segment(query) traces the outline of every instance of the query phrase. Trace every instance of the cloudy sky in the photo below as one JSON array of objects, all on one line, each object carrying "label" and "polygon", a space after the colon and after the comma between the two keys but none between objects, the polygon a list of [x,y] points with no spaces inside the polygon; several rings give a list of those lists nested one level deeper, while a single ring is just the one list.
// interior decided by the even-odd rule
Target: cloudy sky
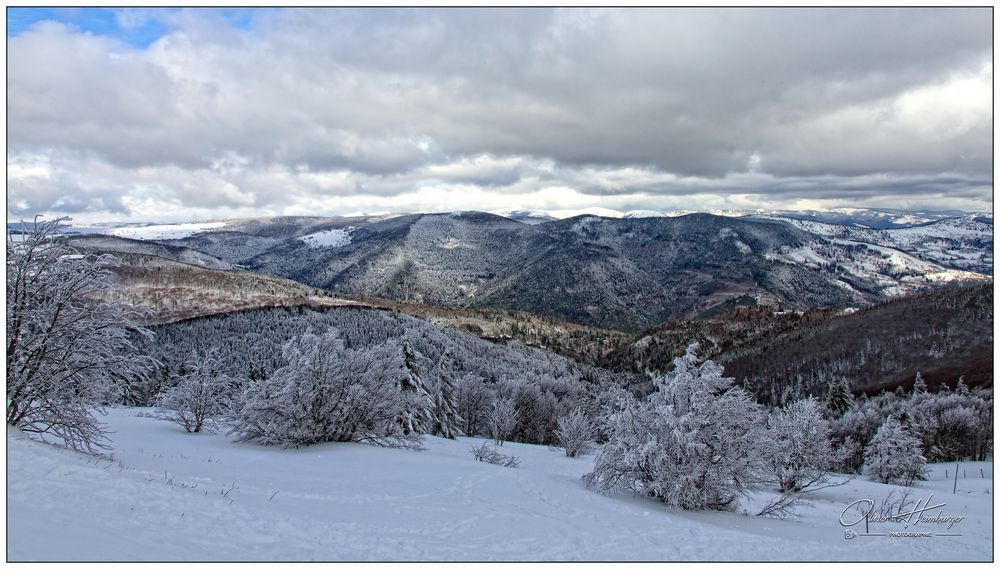
[{"label": "cloudy sky", "polygon": [[365,212],[583,208],[597,206],[623,210],[869,207],[992,210],[992,15],[988,9],[772,9],[522,10],[306,10],[8,9],[8,218],[66,214],[78,221],[179,221],[261,215],[335,215]]}]

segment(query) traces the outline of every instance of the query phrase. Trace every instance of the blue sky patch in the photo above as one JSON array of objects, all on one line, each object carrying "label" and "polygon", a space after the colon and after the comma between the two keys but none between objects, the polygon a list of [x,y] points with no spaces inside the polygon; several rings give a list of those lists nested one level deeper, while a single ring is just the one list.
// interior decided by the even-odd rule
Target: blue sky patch
[{"label": "blue sky patch", "polygon": [[[181,10],[176,8],[45,8],[7,7],[8,37],[17,37],[39,22],[46,21],[54,21],[72,26],[82,32],[114,38],[136,48],[144,49],[168,32],[173,27],[169,18]],[[208,9],[188,8],[187,10],[211,12],[213,16],[219,17],[237,29],[249,29],[254,17],[253,10],[243,9]]]}]

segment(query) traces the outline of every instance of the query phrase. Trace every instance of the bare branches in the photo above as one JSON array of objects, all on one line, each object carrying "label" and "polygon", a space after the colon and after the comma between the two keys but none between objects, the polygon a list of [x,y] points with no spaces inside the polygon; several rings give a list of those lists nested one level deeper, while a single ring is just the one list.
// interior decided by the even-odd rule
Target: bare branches
[{"label": "bare branches", "polygon": [[476,460],[511,468],[517,468],[519,465],[519,458],[514,456],[502,454],[497,451],[495,447],[491,446],[488,441],[484,441],[479,447],[473,447],[470,452],[473,454]]},{"label": "bare branches", "polygon": [[137,355],[132,335],[149,333],[134,324],[134,313],[121,305],[103,300],[105,293],[114,288],[108,268],[116,262],[109,256],[82,255],[64,245],[58,237],[60,219],[43,222],[36,220],[33,225],[22,224],[22,233],[9,233],[7,239],[7,423],[27,431],[55,435],[70,447],[91,452],[103,447],[104,431],[93,414],[93,407],[119,401],[122,379],[145,378],[152,366],[151,358]]}]

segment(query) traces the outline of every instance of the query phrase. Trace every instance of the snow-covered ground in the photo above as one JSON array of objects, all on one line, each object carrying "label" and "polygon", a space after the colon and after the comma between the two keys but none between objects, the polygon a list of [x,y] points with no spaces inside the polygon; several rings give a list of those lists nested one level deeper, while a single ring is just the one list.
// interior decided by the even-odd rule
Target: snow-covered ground
[{"label": "snow-covered ground", "polygon": [[355,228],[351,227],[346,229],[331,229],[314,233],[299,237],[297,238],[311,247],[341,247],[350,244],[351,240],[350,232]]},{"label": "snow-covered ground", "polygon": [[[845,485],[816,492],[793,520],[773,520],[732,513],[674,511],[651,499],[626,495],[606,497],[586,488],[579,477],[591,468],[592,457],[573,459],[542,446],[506,443],[500,451],[521,457],[521,468],[511,469],[474,461],[468,450],[479,440],[426,438],[426,452],[378,448],[350,442],[289,450],[235,442],[221,434],[188,434],[175,424],[140,416],[147,409],[115,408],[104,418],[113,431],[113,460],[97,459],[32,441],[8,429],[8,560],[841,560],[990,560],[992,556],[992,463],[961,463],[957,495],[952,493],[954,465],[934,465],[930,480],[916,484],[911,498],[946,504],[927,513],[965,517],[956,526],[882,524],[869,531],[923,531],[962,534],[950,537],[861,536],[848,540],[838,519],[850,503],[867,497],[880,502],[894,487],[856,479]],[[863,523],[851,529],[864,534]]]},{"label": "snow-covered ground", "polygon": [[147,240],[157,240],[182,239],[201,232],[212,229],[219,229],[225,226],[226,222],[203,222],[201,223],[187,223],[143,226],[139,227],[124,227],[111,229],[106,232],[115,236],[134,239]]}]

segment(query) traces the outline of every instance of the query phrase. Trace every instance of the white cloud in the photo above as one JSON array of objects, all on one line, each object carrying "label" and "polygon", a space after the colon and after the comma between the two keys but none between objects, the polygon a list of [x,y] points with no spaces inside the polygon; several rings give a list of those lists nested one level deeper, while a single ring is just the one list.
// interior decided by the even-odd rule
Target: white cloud
[{"label": "white cloud", "polygon": [[[259,14],[252,29],[235,29],[225,20],[192,9],[169,15],[170,32],[144,50],[47,21],[9,40],[9,110],[8,198],[11,216],[61,210],[79,216],[166,220],[235,215],[419,210],[606,207],[631,209],[716,208],[758,204],[916,204],[920,207],[992,207],[992,68],[989,21],[981,10],[693,10],[276,11]],[[122,24],[143,26],[149,12],[121,13]]]}]

